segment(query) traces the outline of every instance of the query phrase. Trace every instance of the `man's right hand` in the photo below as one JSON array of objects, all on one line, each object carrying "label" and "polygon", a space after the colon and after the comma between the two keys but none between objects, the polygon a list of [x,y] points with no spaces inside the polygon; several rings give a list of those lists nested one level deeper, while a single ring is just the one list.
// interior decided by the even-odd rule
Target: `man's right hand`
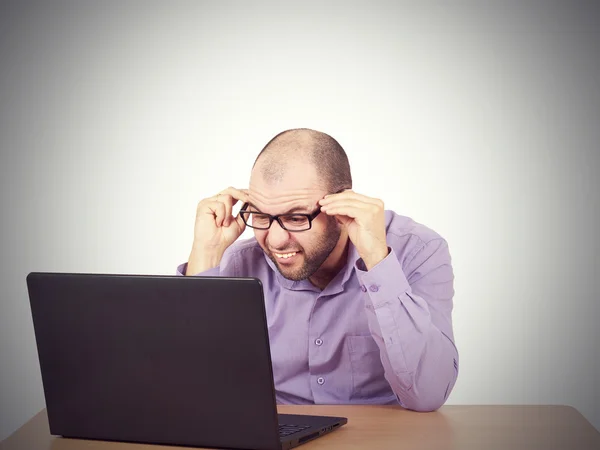
[{"label": "man's right hand", "polygon": [[194,234],[194,241],[187,268],[186,275],[193,275],[218,266],[225,251],[245,230],[245,224],[239,214],[235,217],[231,216],[233,207],[238,201],[244,203],[249,201],[247,190],[241,190],[229,187],[218,194],[200,201],[197,207]]}]

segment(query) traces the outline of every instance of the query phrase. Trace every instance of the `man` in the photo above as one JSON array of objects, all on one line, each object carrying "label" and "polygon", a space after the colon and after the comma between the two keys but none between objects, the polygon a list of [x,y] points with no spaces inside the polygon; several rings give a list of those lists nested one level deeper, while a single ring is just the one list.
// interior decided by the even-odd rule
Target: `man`
[{"label": "man", "polygon": [[[307,129],[293,129],[276,135],[260,153],[252,170],[248,190],[229,188],[198,203],[193,244],[188,263],[177,268],[180,275],[258,277],[264,288],[276,392],[278,403],[359,404],[398,404],[415,411],[434,411],[445,402],[456,381],[458,370],[458,354],[454,342],[451,318],[453,303],[453,273],[447,243],[437,234],[424,226],[384,208],[383,201],[353,192],[350,168],[346,154],[337,141],[327,134]],[[235,242],[247,226],[253,227],[255,238]],[[232,217],[232,208],[238,201],[244,205],[237,216]]]}]

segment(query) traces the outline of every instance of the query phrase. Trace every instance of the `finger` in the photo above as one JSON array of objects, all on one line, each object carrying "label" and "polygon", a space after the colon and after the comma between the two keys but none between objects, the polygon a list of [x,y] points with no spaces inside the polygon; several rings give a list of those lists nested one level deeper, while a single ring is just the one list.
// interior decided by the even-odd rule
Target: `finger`
[{"label": "finger", "polygon": [[[249,201],[249,194],[247,189],[239,189],[232,187],[230,187],[220,192],[220,194],[228,195],[229,196],[237,201],[245,202]],[[235,204],[235,202],[232,203]]]},{"label": "finger", "polygon": [[358,207],[353,205],[341,205],[339,204],[334,206],[328,207],[322,207],[322,211],[331,216],[347,216],[351,218],[359,220],[365,217],[371,215],[371,210],[361,206]]},{"label": "finger", "polygon": [[336,200],[345,199],[352,199],[361,201],[365,203],[374,204],[376,205],[384,203],[380,199],[369,197],[355,192],[350,190],[348,190],[340,193],[327,195],[318,202],[323,205],[324,205]]},{"label": "finger", "polygon": [[221,227],[226,217],[226,211],[224,203],[217,201],[213,201],[208,203],[207,202],[207,206],[210,212],[209,212],[215,219],[215,223],[217,227]]},{"label": "finger", "polygon": [[368,203],[355,199],[348,198],[344,199],[338,199],[326,204],[321,206],[322,211],[332,210],[334,208],[350,208],[363,211],[367,214],[375,214],[382,208],[378,205],[373,203]]},{"label": "finger", "polygon": [[379,205],[383,205],[383,201],[377,198],[370,197],[350,191],[346,191],[338,194],[334,194],[327,196],[323,199],[325,204],[335,201],[342,200],[354,200],[359,201],[366,204]]},{"label": "finger", "polygon": [[245,231],[246,225],[242,218],[240,214],[238,213],[234,219],[240,228],[240,229],[242,233]]},{"label": "finger", "polygon": [[225,226],[229,226],[232,221],[235,220],[232,213],[233,211],[233,206],[240,201],[243,203],[249,201],[249,195],[246,189],[237,189],[233,187],[230,187],[220,192],[217,196],[218,200],[224,202],[226,206],[226,211]]},{"label": "finger", "polygon": [[217,200],[223,204],[225,208],[225,212],[224,225],[227,226],[229,225],[231,218],[233,204],[238,202],[230,195],[221,193],[217,195]]},{"label": "finger", "polygon": [[338,223],[343,226],[347,226],[350,222],[352,222],[354,219],[345,215],[337,215],[333,216],[337,222]]}]

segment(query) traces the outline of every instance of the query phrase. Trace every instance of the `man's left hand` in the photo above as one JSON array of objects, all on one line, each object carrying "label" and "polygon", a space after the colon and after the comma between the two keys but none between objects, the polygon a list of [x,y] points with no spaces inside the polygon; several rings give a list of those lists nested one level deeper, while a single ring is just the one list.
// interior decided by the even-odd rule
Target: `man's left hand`
[{"label": "man's left hand", "polygon": [[349,190],[340,193],[328,195],[319,201],[322,212],[335,217],[338,222],[347,229],[348,235],[364,262],[368,271],[389,255],[386,240],[386,235],[384,211],[384,204],[382,200],[361,195]]}]

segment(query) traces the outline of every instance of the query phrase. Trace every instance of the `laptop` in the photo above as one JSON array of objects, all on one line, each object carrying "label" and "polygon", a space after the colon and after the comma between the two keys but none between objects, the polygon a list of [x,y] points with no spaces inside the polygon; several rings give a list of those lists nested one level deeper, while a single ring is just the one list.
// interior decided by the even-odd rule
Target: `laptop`
[{"label": "laptop", "polygon": [[50,273],[32,272],[26,277],[51,435],[74,438],[199,447],[272,450],[289,449],[333,431],[347,423],[347,418],[277,414],[275,393],[262,285],[256,278],[198,277]]}]

